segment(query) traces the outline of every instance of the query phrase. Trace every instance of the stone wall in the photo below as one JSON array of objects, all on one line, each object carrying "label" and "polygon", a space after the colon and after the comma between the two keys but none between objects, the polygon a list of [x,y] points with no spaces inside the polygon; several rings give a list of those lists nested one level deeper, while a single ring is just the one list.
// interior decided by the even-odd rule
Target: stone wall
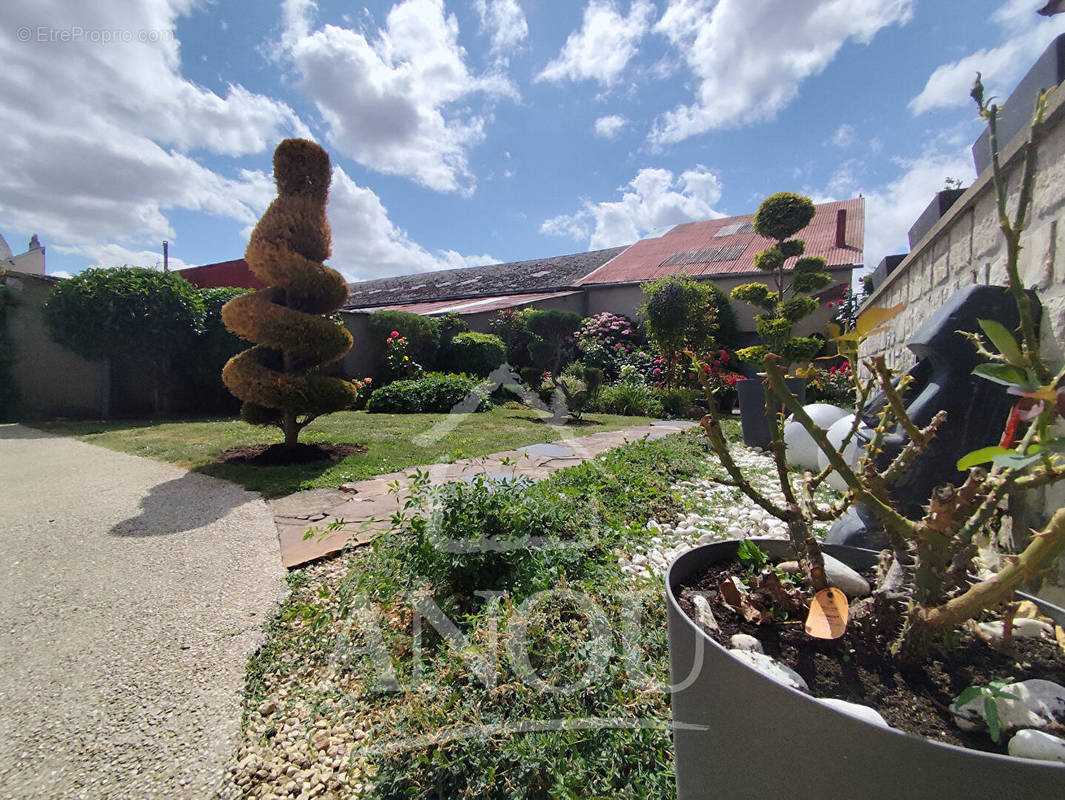
[{"label": "stone wall", "polygon": [[[865,306],[891,307],[903,302],[905,310],[893,320],[889,329],[870,338],[861,349],[862,358],[884,355],[889,366],[904,371],[915,361],[905,344],[915,331],[957,289],[971,284],[1006,285],[1006,246],[999,227],[996,197],[990,168],[984,172],[872,294]],[[1041,345],[1044,359],[1056,369],[1065,363],[1065,139],[1065,85],[1048,98],[1047,123],[1037,146],[1037,170],[1028,222],[1023,234],[1019,268],[1025,287],[1037,290],[1042,304]],[[1030,502],[1016,507],[1018,532],[1040,524],[1055,510],[1065,505],[1065,485],[1059,484],[1044,493],[1028,495]],[[1008,180],[1010,218],[1015,212],[1021,168],[1021,149],[1031,130],[1029,125],[1002,149],[1002,165]],[[1065,560],[1059,562],[1058,575],[1050,578],[1042,593],[1059,604],[1065,602]]]},{"label": "stone wall", "polygon": [[3,271],[0,275],[0,281],[14,291],[18,304],[11,312],[8,323],[15,355],[12,375],[18,394],[14,415],[16,419],[28,420],[59,417],[82,417],[99,418],[106,415],[108,375],[105,363],[84,359],[54,343],[47,334],[41,315],[41,308],[50,295],[54,280],[44,276]]},{"label": "stone wall", "polygon": [[[996,199],[991,174],[987,169],[875,291],[865,306],[891,307],[902,302],[906,307],[887,330],[872,337],[862,347],[863,358],[884,354],[889,365],[903,370],[914,362],[904,343],[956,289],[972,284],[1006,285],[1006,249],[998,223]],[[1038,167],[1028,224],[1023,236],[1019,268],[1026,287],[1037,289],[1043,305],[1042,347],[1045,358],[1053,364],[1065,363],[1065,240],[1065,125],[1065,87],[1052,94],[1048,109],[1047,127],[1038,145]],[[1019,151],[1028,134],[1027,128],[1003,149],[1003,164],[1014,212],[1020,168]]]}]

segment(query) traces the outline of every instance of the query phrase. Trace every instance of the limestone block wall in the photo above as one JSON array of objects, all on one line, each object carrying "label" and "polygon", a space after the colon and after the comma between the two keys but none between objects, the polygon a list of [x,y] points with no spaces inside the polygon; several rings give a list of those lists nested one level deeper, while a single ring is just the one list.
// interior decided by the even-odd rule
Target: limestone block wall
[{"label": "limestone block wall", "polygon": [[[989,167],[875,291],[864,306],[890,307],[903,302],[907,308],[891,322],[891,328],[868,339],[860,350],[863,358],[884,355],[889,366],[903,371],[915,361],[905,344],[919,326],[957,289],[971,284],[1006,285],[1006,247],[999,227],[996,197]],[[1044,358],[1056,369],[1065,363],[1065,84],[1049,96],[1046,127],[1037,145],[1037,172],[1027,226],[1023,234],[1019,268],[1025,287],[1036,290],[1042,303],[1041,345]],[[1059,484],[1043,493],[1028,495],[1029,502],[1015,506],[1018,532],[1040,524],[1055,510],[1065,505],[1065,486]],[[1029,125],[1002,149],[1002,164],[1008,179],[1010,217],[1015,213],[1021,170],[1021,149],[1029,134]],[[1065,603],[1065,559],[1059,562],[1058,575],[1049,577],[1041,593],[1054,602]]]},{"label": "limestone block wall", "polygon": [[[904,370],[914,362],[904,344],[914,332],[956,289],[972,284],[1006,285],[1006,250],[999,226],[994,188],[990,169],[978,177],[976,181],[872,295],[865,306],[890,307],[903,302],[907,308],[892,323],[891,328],[870,338],[862,347],[863,358],[884,354],[889,365]],[[1043,306],[1042,345],[1044,356],[1053,364],[1065,363],[1065,224],[1065,87],[1052,94],[1048,110],[1048,125],[1037,147],[1038,168],[1029,220],[1023,236],[1019,268],[1025,285],[1038,291]],[[1015,206],[1020,174],[1019,151],[1029,131],[1025,129],[1003,150],[1003,165],[1008,176],[1011,214]]]}]

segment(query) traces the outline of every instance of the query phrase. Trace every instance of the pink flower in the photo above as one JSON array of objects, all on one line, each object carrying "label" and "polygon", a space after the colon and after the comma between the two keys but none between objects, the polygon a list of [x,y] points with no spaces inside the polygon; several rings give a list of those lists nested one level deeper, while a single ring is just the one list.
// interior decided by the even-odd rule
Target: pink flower
[{"label": "pink flower", "polygon": [[661,369],[657,367],[653,369],[652,374],[655,375],[659,375],[663,372],[662,371]]},{"label": "pink flower", "polygon": [[400,335],[398,331],[394,330],[393,330],[390,335],[393,338],[399,338]]}]

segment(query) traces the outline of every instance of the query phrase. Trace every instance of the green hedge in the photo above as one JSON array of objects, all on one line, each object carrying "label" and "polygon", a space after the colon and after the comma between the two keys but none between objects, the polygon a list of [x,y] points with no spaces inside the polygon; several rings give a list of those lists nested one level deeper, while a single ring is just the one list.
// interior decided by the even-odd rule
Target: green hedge
[{"label": "green hedge", "polygon": [[458,373],[466,373],[480,377],[485,377],[506,361],[506,347],[500,336],[475,332],[467,332],[455,335],[449,344],[447,364],[451,371]]},{"label": "green hedge", "polygon": [[491,409],[491,402],[483,391],[479,389],[477,381],[465,375],[441,373],[427,373],[417,379],[396,381],[375,390],[367,403],[367,411],[371,413],[447,413],[453,410],[474,411],[485,411]]}]

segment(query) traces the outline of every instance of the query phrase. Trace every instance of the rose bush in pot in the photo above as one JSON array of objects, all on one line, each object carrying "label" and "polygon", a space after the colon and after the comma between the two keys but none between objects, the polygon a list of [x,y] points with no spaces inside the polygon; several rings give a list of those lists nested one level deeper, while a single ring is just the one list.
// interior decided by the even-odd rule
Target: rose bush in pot
[{"label": "rose bush in pot", "polygon": [[[873,650],[903,678],[972,645],[996,648],[1019,674],[1026,658],[1022,634],[1052,635],[1064,620],[1021,601],[1017,590],[1052,566],[1065,550],[1065,509],[1058,509],[1018,554],[1005,558],[998,572],[976,581],[978,542],[992,537],[1008,496],[1065,479],[1065,441],[1053,433],[1065,409],[1065,370],[1055,371],[1042,359],[1030,304],[1019,277],[1020,234],[1029,210],[1035,169],[1032,138],[1023,156],[1019,202],[1011,219],[997,155],[996,108],[984,103],[979,83],[973,94],[990,125],[1002,231],[1006,242],[1008,283],[1020,317],[1019,340],[1001,324],[982,320],[983,336],[969,335],[988,362],[977,369],[979,377],[1007,384],[1019,400],[1002,444],[966,455],[958,464],[966,479],[937,487],[922,514],[911,520],[896,509],[889,489],[924,454],[944,419],[942,413],[920,428],[906,414],[907,377],[896,380],[880,358],[865,363],[865,377],[854,377],[859,407],[875,396],[880,414],[864,455],[855,466],[846,461],[785,387],[786,358],[770,353],[761,361],[772,396],[803,426],[828,460],[828,468],[794,483],[786,465],[781,416],[770,414],[771,445],[784,502],[774,501],[753,487],[733,460],[713,409],[701,422],[734,487],[787,526],[791,567],[759,565],[742,577],[725,573],[709,585],[700,574],[731,553],[691,551],[674,563],[669,579],[678,787],[682,797],[706,796],[723,788],[712,776],[748,753],[747,790],[787,791],[790,797],[853,796],[879,797],[962,796],[961,791],[1035,792],[1065,786],[1065,764],[967,752],[852,718],[768,679],[727,653],[710,638],[719,616],[748,623],[799,626],[826,642],[849,642]],[[1022,738],[1044,743],[1039,758],[1054,758],[1054,735],[1065,727],[1065,679],[1048,687],[997,673],[959,693],[945,713],[1003,743],[1019,730],[1043,729]],[[837,551],[871,573],[873,590],[844,595],[811,529],[814,522],[836,519],[854,503],[862,504],[883,526],[891,547],[880,553]],[[859,338],[890,315],[872,312],[841,345],[855,363]],[[817,499],[815,490],[833,473],[848,490],[828,504]],[[898,427],[907,433],[908,442],[893,459],[880,455],[885,437]],[[766,665],[763,656],[740,655],[745,661],[781,676],[780,666]],[[1045,103],[1041,102],[1032,126],[1033,139],[1040,134]],[[861,420],[857,416],[840,450],[857,434]],[[871,759],[864,760],[866,739],[876,740]],[[836,654],[844,663],[852,654],[841,647]],[[766,760],[782,760],[780,768],[767,769]],[[702,710],[695,709],[687,698],[701,698]],[[1023,714],[1016,708],[1031,699]]]}]

